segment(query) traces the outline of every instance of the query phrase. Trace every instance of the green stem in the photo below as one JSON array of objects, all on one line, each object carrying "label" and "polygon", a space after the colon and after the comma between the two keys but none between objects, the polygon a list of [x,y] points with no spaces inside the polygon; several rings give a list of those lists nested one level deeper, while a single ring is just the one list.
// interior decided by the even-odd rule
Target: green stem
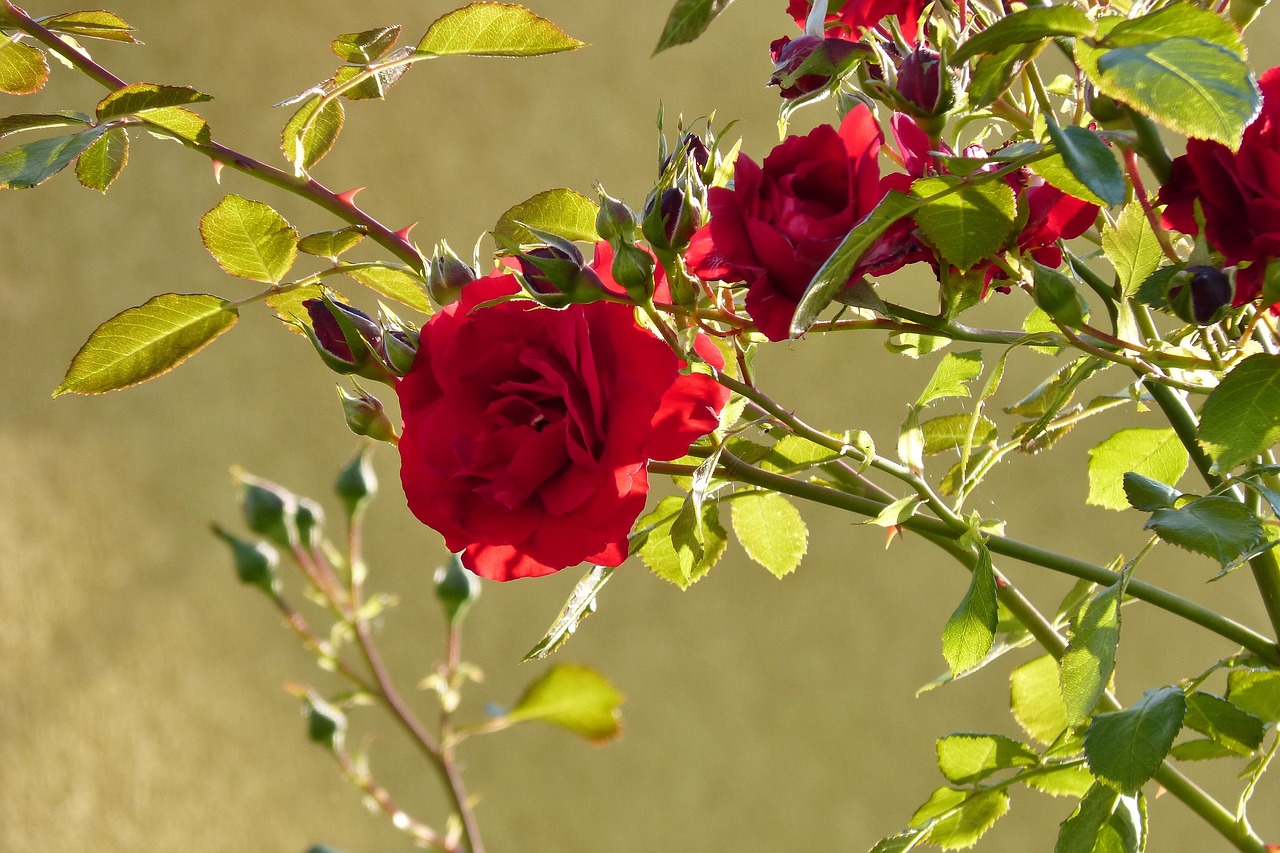
[{"label": "green stem", "polygon": [[[211,160],[308,200],[350,224],[363,226],[374,241],[421,274],[425,274],[424,259],[405,235],[398,233],[358,208],[350,197],[332,191],[313,179],[296,175],[269,165],[216,142],[201,143],[175,135],[157,125],[149,125],[150,130],[171,137],[189,149]],[[72,49],[56,34],[36,22],[9,0],[3,0],[5,9],[16,27],[44,44],[87,76],[113,92],[129,85],[78,50]]]},{"label": "green stem", "polygon": [[1138,139],[1136,148],[1147,164],[1159,184],[1167,183],[1171,174],[1171,160],[1154,122],[1142,114],[1126,106],[1125,111],[1132,123]]}]

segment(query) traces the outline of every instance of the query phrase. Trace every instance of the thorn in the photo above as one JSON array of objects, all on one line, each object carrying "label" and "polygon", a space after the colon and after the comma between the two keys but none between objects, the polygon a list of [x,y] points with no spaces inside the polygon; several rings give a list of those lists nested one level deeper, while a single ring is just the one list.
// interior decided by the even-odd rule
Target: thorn
[{"label": "thorn", "polygon": [[405,241],[405,242],[409,242],[409,237],[410,233],[419,223],[416,221],[395,232],[396,236]]},{"label": "thorn", "polygon": [[213,172],[215,183],[220,185],[220,179],[222,171],[226,165],[219,160],[212,160]]},{"label": "thorn", "polygon": [[891,525],[886,530],[887,536],[885,546],[886,551],[889,548],[893,541],[900,531],[900,527],[896,525]]},{"label": "thorn", "polygon": [[357,194],[366,188],[362,186],[360,187],[356,187],[341,193],[337,193],[337,198],[345,204],[354,208],[354,200]]}]

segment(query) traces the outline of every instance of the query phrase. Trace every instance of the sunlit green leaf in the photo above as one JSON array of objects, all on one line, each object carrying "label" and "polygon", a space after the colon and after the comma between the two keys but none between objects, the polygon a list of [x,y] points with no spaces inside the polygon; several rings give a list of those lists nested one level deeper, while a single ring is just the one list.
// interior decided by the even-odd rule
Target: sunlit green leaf
[{"label": "sunlit green leaf", "polygon": [[303,335],[303,326],[310,327],[312,323],[308,312],[303,303],[311,299],[321,299],[326,291],[321,285],[312,284],[289,289],[281,293],[271,295],[264,300],[286,324],[286,328]]},{"label": "sunlit green leaf", "polygon": [[196,113],[183,107],[165,107],[143,111],[138,115],[153,127],[149,128],[155,136],[166,139],[166,134],[160,133],[153,128],[163,129],[168,135],[199,144],[204,144],[210,141],[211,133],[207,122]]},{"label": "sunlit green leaf", "polygon": [[[918,179],[912,186],[912,195],[923,202],[914,213],[914,220],[927,239],[936,247],[946,261],[960,270],[967,270],[979,261],[996,253],[1003,245],[1014,223],[1015,195],[1011,187],[999,180],[975,184],[962,184],[960,178],[952,175]],[[932,201],[922,201],[949,189],[953,191]]]},{"label": "sunlit green leaf", "polygon": [[377,293],[405,305],[424,314],[433,314],[434,308],[425,292],[425,284],[420,276],[406,267],[377,262],[372,263],[350,264],[339,262],[338,267],[346,274]]},{"label": "sunlit green leaf", "polygon": [[589,667],[573,664],[560,664],[554,666],[529,686],[522,697],[506,716],[508,720],[519,721],[538,720],[565,728],[594,742],[604,743],[621,735],[621,704],[624,696],[603,676]]},{"label": "sunlit green leaf", "polygon": [[997,440],[997,430],[995,424],[984,416],[979,416],[976,424],[972,424],[971,416],[967,414],[954,414],[932,419],[921,423],[924,440],[924,452],[927,456],[954,450],[959,451],[970,438],[969,432],[971,425],[975,427],[972,437],[972,445],[986,444]]},{"label": "sunlit green leaf", "polygon": [[600,206],[588,197],[569,189],[558,188],[542,192],[510,208],[502,214],[493,230],[495,238],[504,238],[518,244],[536,242],[538,238],[528,229],[532,227],[569,240],[595,243],[599,238],[596,229],[596,219]]},{"label": "sunlit green leaf", "polygon": [[360,243],[366,235],[367,231],[363,226],[347,226],[340,229],[318,232],[303,237],[299,242],[298,248],[301,252],[334,260]]},{"label": "sunlit green leaf", "polygon": [[200,219],[200,232],[204,245],[223,269],[231,275],[255,281],[274,283],[281,281],[292,266],[297,254],[298,236],[296,230],[270,206],[232,194],[227,196]]},{"label": "sunlit green leaf", "polygon": [[343,34],[330,43],[331,50],[342,60],[356,64],[364,64],[378,59],[393,47],[401,31],[401,26],[393,25],[355,33]]},{"label": "sunlit green leaf", "polygon": [[935,790],[928,801],[915,812],[909,824],[914,828],[929,826],[925,841],[946,850],[956,850],[971,847],[1009,810],[1009,797],[1003,789],[996,789],[975,793],[943,787]]},{"label": "sunlit green leaf", "polygon": [[953,64],[958,64],[975,55],[997,53],[1010,47],[1039,41],[1059,36],[1079,36],[1092,34],[1096,26],[1083,11],[1072,6],[1046,7],[1030,8],[1000,17],[990,26],[968,39],[959,47],[951,58]]},{"label": "sunlit green leaf", "polygon": [[77,159],[75,172],[79,181],[83,186],[105,193],[127,164],[129,151],[129,142],[127,132],[121,128],[112,128],[97,139]]},{"label": "sunlit green leaf", "polygon": [[645,565],[658,576],[675,584],[683,590],[704,576],[722,556],[727,545],[727,535],[720,523],[718,505],[712,501],[705,502],[702,509],[700,529],[702,533],[701,541],[677,541],[677,523],[686,505],[685,498],[677,496],[663,499],[653,511],[637,520],[635,528],[637,532],[632,541],[632,552],[638,553]]},{"label": "sunlit green leaf", "polygon": [[234,326],[239,314],[231,304],[215,296],[200,294],[162,294],[151,299],[141,306],[124,311],[99,326],[74,358],[63,381],[54,392],[55,397],[64,393],[97,394],[128,387],[166,373]]},{"label": "sunlit green leaf", "polygon": [[750,558],[764,567],[777,577],[783,577],[798,567],[807,549],[808,529],[798,510],[781,494],[756,490],[737,496],[730,502],[732,527],[739,541]]},{"label": "sunlit green leaf", "polygon": [[704,33],[713,20],[729,6],[732,0],[676,0],[669,14],[654,52],[655,54],[674,46],[691,42],[695,40]]},{"label": "sunlit green leaf", "polygon": [[348,83],[365,72],[364,67],[344,66],[338,69],[334,77],[334,87],[342,87],[342,97],[352,100],[384,99],[389,90],[399,82],[412,66],[400,61],[412,56],[414,52],[412,47],[403,47],[388,54],[380,60],[378,64],[387,64],[383,68],[348,87]]},{"label": "sunlit green leaf", "polygon": [[1186,697],[1177,686],[1146,691],[1139,701],[1127,709],[1094,716],[1085,734],[1085,753],[1091,771],[1102,781],[1123,794],[1134,795],[1157,771],[1182,727],[1187,707]]},{"label": "sunlit green leaf", "polygon": [[941,399],[970,396],[970,391],[966,384],[977,378],[981,373],[983,366],[982,354],[980,350],[973,350],[963,352],[946,354],[939,363],[935,371],[916,403],[920,407],[926,406]]},{"label": "sunlit green leaf", "polygon": [[958,733],[941,738],[935,743],[939,770],[948,780],[958,785],[966,785],[978,782],[995,772],[1018,767],[1035,766],[1038,762],[1038,756],[1030,747],[1010,738],[996,734]]},{"label": "sunlit green leaf", "polygon": [[1123,586],[1119,583],[1100,591],[1081,608],[1073,620],[1071,640],[1059,663],[1060,685],[1069,726],[1077,726],[1086,721],[1107,688],[1114,669],[1121,624],[1120,607]]},{"label": "sunlit green leaf", "polygon": [[1047,772],[1038,772],[1021,777],[1024,784],[1028,787],[1055,797],[1083,797],[1094,782],[1094,778],[1085,765],[1070,764]]},{"label": "sunlit green leaf", "polygon": [[577,629],[583,620],[596,610],[598,594],[615,571],[612,567],[594,566],[577,584],[551,626],[541,640],[522,658],[522,662],[545,658],[560,648]]},{"label": "sunlit green leaf", "polygon": [[1011,691],[1011,709],[1014,717],[1019,724],[1032,738],[1043,744],[1053,743],[1068,728],[1066,710],[1060,690],[1058,664],[1052,656],[1046,654],[1016,668],[1010,675]]},{"label": "sunlit green leaf", "polygon": [[0,92],[16,95],[31,94],[40,90],[47,81],[49,74],[49,67],[43,51],[0,35]]},{"label": "sunlit green leaf", "polygon": [[142,114],[148,111],[164,108],[185,106],[195,103],[208,101],[212,98],[191,88],[162,85],[150,83],[136,83],[114,91],[99,102],[96,111],[99,122],[104,122],[121,116]]},{"label": "sunlit green leaf", "polygon": [[1132,296],[1145,279],[1157,269],[1163,257],[1163,253],[1154,231],[1140,203],[1135,200],[1124,207],[1114,227],[1105,225],[1102,232],[1102,244],[1108,260],[1113,264],[1123,296]]},{"label": "sunlit green leaf", "polygon": [[1232,671],[1229,676],[1227,698],[1235,705],[1269,723],[1280,724],[1280,671],[1242,669]]},{"label": "sunlit green leaf", "polygon": [[437,55],[534,56],[576,49],[585,43],[569,36],[554,24],[519,5],[493,2],[475,2],[444,15],[432,24],[417,47],[419,52]]},{"label": "sunlit green leaf", "polygon": [[991,649],[998,621],[998,613],[995,577],[990,555],[986,548],[981,548],[972,575],[969,587],[962,601],[945,626],[942,637],[943,654],[954,676],[982,662]]},{"label": "sunlit green leaf", "polygon": [[1280,440],[1280,356],[1259,353],[1248,357],[1229,372],[1207,398],[1201,411],[1199,440],[1221,471],[1226,472],[1264,452]]},{"label": "sunlit green leaf", "polygon": [[1189,457],[1174,429],[1132,428],[1120,430],[1090,450],[1088,504],[1115,510],[1127,509],[1130,505],[1124,489],[1124,477],[1129,471],[1171,486],[1177,483],[1188,466]]},{"label": "sunlit green leaf", "polygon": [[82,37],[94,38],[134,44],[139,43],[133,35],[133,28],[117,15],[111,12],[100,10],[89,10],[62,14],[43,19],[41,23],[50,30]]},{"label": "sunlit green leaf", "polygon": [[328,100],[321,108],[322,96],[316,95],[304,103],[289,120],[282,131],[281,148],[286,157],[301,174],[307,172],[332,149],[345,121],[345,111],[339,99],[335,98]]},{"label": "sunlit green leaf", "polygon": [[1145,527],[1155,532],[1166,542],[1214,558],[1224,567],[1233,563],[1263,538],[1263,531],[1259,520],[1248,508],[1231,497],[1216,495],[1197,499],[1181,507],[1155,510]]}]

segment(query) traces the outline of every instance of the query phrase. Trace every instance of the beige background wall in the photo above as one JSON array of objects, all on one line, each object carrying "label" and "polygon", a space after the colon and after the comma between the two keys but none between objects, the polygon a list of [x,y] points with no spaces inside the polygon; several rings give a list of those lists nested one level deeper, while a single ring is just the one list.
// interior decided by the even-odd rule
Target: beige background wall
[{"label": "beige background wall", "polygon": [[[208,164],[165,142],[136,138],[130,168],[106,198],[79,188],[67,174],[36,191],[0,195],[0,361],[5,379],[0,431],[0,851],[299,851],[320,840],[351,852],[409,849],[403,838],[366,812],[320,750],[306,745],[296,703],[280,685],[319,677],[262,600],[235,584],[223,548],[206,533],[210,519],[237,524],[228,469],[233,463],[326,501],[332,475],[357,445],[341,424],[331,377],[303,344],[260,311],[179,372],[137,389],[96,399],[48,399],[71,356],[98,322],[163,290],[247,296],[247,285],[220,273],[199,244],[195,220],[227,191],[270,201],[303,230],[336,227],[326,216],[233,174],[216,187]],[[916,540],[883,551],[881,532],[806,507],[814,535],[806,566],[782,583],[735,553],[687,595],[628,564],[603,594],[600,612],[561,655],[602,668],[626,693],[627,738],[595,750],[557,731],[532,727],[468,746],[468,774],[491,851],[702,851],[861,850],[899,828],[940,779],[932,765],[933,739],[954,730],[1013,729],[1007,718],[1005,665],[916,700],[913,691],[942,671],[937,635],[964,589],[964,574]],[[734,119],[757,160],[775,141],[776,94],[766,90],[768,41],[793,29],[779,1],[739,0],[702,44],[649,58],[667,3],[535,1],[532,6],[593,46],[576,54],[525,61],[448,60],[416,68],[386,104],[353,104],[340,147],[316,172],[331,187],[368,186],[360,203],[393,225],[421,219],[416,238],[469,247],[508,205],[553,185],[588,191],[595,180],[638,206],[653,174],[655,111]],[[218,97],[204,110],[219,140],[270,160],[286,113],[268,107],[329,74],[335,63],[325,44],[336,34],[400,22],[413,40],[450,5],[446,0],[204,4],[114,0],[108,5],[140,29],[146,48],[93,44],[95,55],[124,78],[194,86]],[[876,338],[774,345],[759,360],[765,382],[817,424],[869,427],[885,445],[928,366],[890,360]],[[1102,562],[1139,547],[1138,516],[1081,510],[1088,435],[1081,432],[1054,454],[1004,468],[999,484],[1015,497],[983,511],[1011,519],[1013,533]],[[384,643],[406,686],[429,668],[439,626],[428,583],[443,549],[401,506],[392,452],[377,455],[385,490],[370,519],[372,587],[400,592],[404,604],[385,621]],[[539,668],[514,664],[546,626],[577,577],[569,572],[544,582],[489,585],[469,625],[468,657],[488,673],[466,708],[511,701]],[[1232,651],[1139,605],[1127,611],[1119,685],[1124,701]],[[442,814],[433,781],[386,725],[369,742],[378,776],[427,820]],[[1167,551],[1142,571],[1259,623],[1244,572],[1206,590],[1207,568]],[[1044,850],[1071,805],[1023,793],[983,850]],[[1218,848],[1170,797],[1153,801],[1154,852]],[[52,96],[3,100],[5,112],[91,107],[101,92],[57,66]],[[1051,609],[1067,584],[1014,565],[1007,568]],[[1274,24],[1254,37],[1260,67],[1280,61]],[[1260,807],[1259,828],[1280,840],[1280,818]],[[1280,790],[1273,778],[1257,797],[1275,803]],[[58,4],[30,0],[33,13],[64,11]],[[1229,773],[1216,773],[1210,784],[1231,791]]]}]

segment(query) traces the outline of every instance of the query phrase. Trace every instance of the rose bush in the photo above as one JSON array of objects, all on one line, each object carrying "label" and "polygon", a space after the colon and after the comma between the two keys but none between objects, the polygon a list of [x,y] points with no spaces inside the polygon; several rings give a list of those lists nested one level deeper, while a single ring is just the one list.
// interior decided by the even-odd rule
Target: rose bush
[{"label": "rose bush", "polygon": [[[686,258],[693,271],[702,279],[747,284],[746,310],[762,333],[773,341],[785,339],[798,302],[818,270],[856,223],[872,211],[890,187],[881,177],[878,157],[884,139],[872,112],[860,103],[843,120],[838,131],[823,124],[804,136],[790,137],[773,149],[760,166],[743,154],[736,159],[733,188],[711,188],[708,193],[709,222],[693,235]],[[849,281],[866,274],[886,274],[901,267],[919,245],[909,238],[910,222],[905,219],[893,227],[862,258]]]},{"label": "rose bush", "polygon": [[1234,300],[1236,306],[1250,302],[1261,294],[1267,264],[1280,258],[1280,66],[1261,74],[1259,84],[1263,97],[1261,111],[1245,131],[1239,148],[1235,153],[1219,142],[1192,138],[1188,141],[1186,154],[1173,160],[1171,177],[1158,194],[1158,202],[1167,205],[1163,217],[1165,226],[1189,234],[1199,234],[1195,211],[1197,201],[1203,213],[1206,240],[1223,255],[1228,265],[1248,264],[1237,272]]},{"label": "rose bush", "polygon": [[[460,300],[432,317],[421,330],[421,347],[412,369],[397,386],[405,426],[400,443],[402,481],[410,509],[420,520],[442,534],[450,550],[461,551],[464,564],[482,577],[499,580],[545,575],[582,562],[616,567],[627,557],[627,534],[644,507],[648,488],[646,460],[679,458],[695,440],[713,430],[729,393],[706,374],[680,372],[685,366],[662,340],[636,322],[633,307],[609,301],[552,310],[525,299],[486,304],[521,292],[516,276],[498,271],[463,288]],[[719,368],[724,361],[708,338],[698,337],[697,354]],[[593,266],[608,286],[608,245],[600,248]]]}]

